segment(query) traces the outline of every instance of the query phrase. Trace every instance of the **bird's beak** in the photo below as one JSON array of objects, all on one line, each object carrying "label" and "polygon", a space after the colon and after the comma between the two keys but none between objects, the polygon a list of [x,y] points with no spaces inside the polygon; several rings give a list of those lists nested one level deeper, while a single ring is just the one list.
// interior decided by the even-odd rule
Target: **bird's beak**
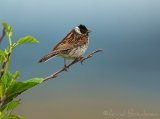
[{"label": "bird's beak", "polygon": [[89,28],[88,33],[92,32]]}]

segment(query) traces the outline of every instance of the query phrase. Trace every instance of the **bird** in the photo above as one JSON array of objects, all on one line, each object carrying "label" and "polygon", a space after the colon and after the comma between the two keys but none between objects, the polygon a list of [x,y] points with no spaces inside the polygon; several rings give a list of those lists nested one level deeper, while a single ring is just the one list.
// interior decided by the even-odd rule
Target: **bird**
[{"label": "bird", "polygon": [[59,43],[54,46],[51,52],[41,58],[38,62],[39,63],[46,62],[51,59],[57,57],[62,57],[64,60],[64,67],[67,67],[66,62],[66,60],[73,60],[77,59],[82,58],[83,55],[86,51],[88,47],[89,43],[89,33],[92,31],[85,26],[86,25],[80,24],[81,25],[77,26],[70,31]]}]

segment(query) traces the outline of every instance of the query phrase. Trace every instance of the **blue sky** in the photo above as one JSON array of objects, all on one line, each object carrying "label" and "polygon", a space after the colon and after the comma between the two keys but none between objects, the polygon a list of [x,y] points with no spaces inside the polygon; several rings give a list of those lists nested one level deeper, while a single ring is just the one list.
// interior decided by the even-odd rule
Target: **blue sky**
[{"label": "blue sky", "polygon": [[[55,71],[63,65],[63,59],[57,58],[43,64],[38,64],[37,62],[39,58],[50,51],[54,45],[64,37],[71,29],[80,24],[84,24],[93,31],[90,35],[90,45],[87,53],[97,48],[103,48],[103,53],[98,54],[90,60],[86,61],[82,67],[80,64],[76,65],[69,69],[69,72],[63,74],[59,77],[29,91],[23,95],[23,101],[24,105],[17,111],[29,118],[44,118],[41,114],[37,117],[38,112],[43,112],[43,115],[54,118],[66,119],[66,114],[69,119],[76,118],[76,119],[87,118],[95,119],[100,118],[104,118],[100,113],[109,108],[122,110],[125,108],[146,109],[160,113],[160,106],[158,102],[160,99],[159,93],[160,73],[160,57],[159,53],[160,49],[160,13],[159,15],[160,7],[159,8],[160,2],[157,0],[96,0],[83,0],[79,1],[75,0],[47,0],[43,1],[35,0],[1,0],[0,9],[0,19],[7,22],[13,26],[13,39],[15,40],[26,35],[31,35],[37,38],[41,43],[37,45],[30,45],[22,46],[16,49],[13,55],[10,70],[13,71],[19,70],[21,74],[21,80],[25,80],[34,77],[44,77]],[[30,114],[30,105],[34,109],[36,109],[35,113]],[[7,45],[7,41],[3,41],[2,48],[3,48]],[[49,112],[42,107],[50,108]],[[82,116],[75,117],[78,114]]]}]

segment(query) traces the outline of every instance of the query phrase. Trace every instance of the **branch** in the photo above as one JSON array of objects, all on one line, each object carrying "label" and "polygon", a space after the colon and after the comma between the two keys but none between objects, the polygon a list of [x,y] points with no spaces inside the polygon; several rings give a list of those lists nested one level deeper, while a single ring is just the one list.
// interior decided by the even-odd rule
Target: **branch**
[{"label": "branch", "polygon": [[78,59],[76,59],[69,64],[64,67],[63,67],[54,73],[49,76],[45,77],[44,80],[45,81],[52,79],[52,78],[56,78],[58,75],[59,74],[64,71],[66,71],[66,69],[79,62],[83,63],[84,61],[90,58],[95,54],[99,52],[102,52],[102,49],[99,49],[95,50],[85,57],[82,57]]},{"label": "branch", "polygon": [[[8,62],[4,62],[3,61],[2,66],[0,70],[0,78],[1,78],[5,70],[6,64]],[[5,36],[5,30],[3,28],[2,35],[0,38],[0,45],[2,41]]]},{"label": "branch", "polygon": [[3,28],[2,35],[0,38],[0,45],[1,43],[1,42],[5,36],[5,30]]},{"label": "branch", "polygon": [[7,64],[9,61],[11,53],[9,53],[7,57],[7,59],[4,63],[3,61],[0,71],[0,79],[2,77],[5,72]]}]

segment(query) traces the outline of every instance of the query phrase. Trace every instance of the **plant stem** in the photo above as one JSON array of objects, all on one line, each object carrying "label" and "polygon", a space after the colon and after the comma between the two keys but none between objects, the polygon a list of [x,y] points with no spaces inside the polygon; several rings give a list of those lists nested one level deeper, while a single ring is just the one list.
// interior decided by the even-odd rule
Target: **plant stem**
[{"label": "plant stem", "polygon": [[8,71],[10,60],[11,52],[9,52],[8,56],[4,70],[4,74],[5,73]]},{"label": "plant stem", "polygon": [[10,61],[10,57],[12,53],[12,40],[10,36],[8,36],[9,44],[9,51],[7,59],[4,73],[6,73],[8,70]]},{"label": "plant stem", "polygon": [[12,41],[10,37],[8,37],[10,49],[11,51]]},{"label": "plant stem", "polygon": [[10,59],[11,53],[12,55],[12,49],[13,51],[12,46],[12,40],[10,36],[8,36],[9,45],[9,49],[7,59],[6,61],[2,63],[2,67],[0,73],[0,79],[3,75],[4,74],[8,71]]}]

